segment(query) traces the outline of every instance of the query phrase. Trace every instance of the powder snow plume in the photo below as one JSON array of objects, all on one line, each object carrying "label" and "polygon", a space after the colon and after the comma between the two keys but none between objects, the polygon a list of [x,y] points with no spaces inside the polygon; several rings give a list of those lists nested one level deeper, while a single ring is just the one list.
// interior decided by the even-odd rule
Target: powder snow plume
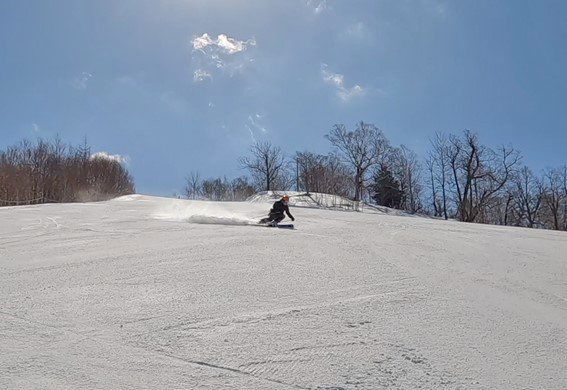
[{"label": "powder snow plume", "polygon": [[154,218],[200,224],[231,225],[238,225],[243,226],[256,224],[259,218],[254,218],[232,209],[237,205],[217,202],[195,201],[177,200],[161,206],[153,214]]}]

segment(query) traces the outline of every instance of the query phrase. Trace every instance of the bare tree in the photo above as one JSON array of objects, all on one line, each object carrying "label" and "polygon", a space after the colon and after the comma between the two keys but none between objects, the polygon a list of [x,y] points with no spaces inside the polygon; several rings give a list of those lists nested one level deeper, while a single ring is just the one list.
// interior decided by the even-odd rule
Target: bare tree
[{"label": "bare tree", "polygon": [[321,155],[308,152],[302,152],[296,154],[296,160],[299,167],[299,183],[301,188],[308,193],[313,192],[323,193],[344,196],[352,196],[350,189],[351,185],[351,174],[346,166],[340,160],[335,154]]},{"label": "bare tree", "polygon": [[420,194],[421,196],[421,166],[415,153],[403,145],[399,148],[394,148],[390,154],[389,161],[394,177],[400,184],[400,188],[402,195],[402,199],[401,208],[407,211],[414,213],[421,209]]},{"label": "bare tree", "polygon": [[285,160],[282,152],[280,148],[275,146],[268,142],[260,142],[250,146],[251,157],[242,157],[239,161],[241,168],[248,169],[251,175],[258,183],[260,189],[268,191],[273,190],[277,180],[283,173]]},{"label": "bare tree", "polygon": [[231,188],[230,184],[226,178],[218,178],[214,179],[207,179],[202,181],[201,186],[201,193],[204,198],[208,200],[215,201],[219,201],[232,200],[231,192]]},{"label": "bare tree", "polygon": [[288,161],[287,163],[284,163],[284,165],[276,177],[273,187],[275,189],[285,190],[293,188],[295,183],[296,178],[292,172],[291,166],[291,162]]},{"label": "bare tree", "polygon": [[547,169],[544,175],[545,184],[543,197],[552,221],[552,228],[559,231],[562,227],[561,220],[561,208],[564,197],[562,186],[562,182],[561,171],[558,169]]},{"label": "bare tree", "polygon": [[429,177],[428,181],[431,192],[431,204],[433,207],[433,215],[439,218],[442,214],[442,207],[438,195],[435,177],[435,156],[430,152],[425,160],[428,173]]},{"label": "bare tree", "polygon": [[0,205],[11,205],[52,202],[64,202],[98,200],[108,199],[120,195],[128,194],[134,192],[134,187],[132,178],[122,164],[114,159],[91,155],[90,150],[86,142],[78,148],[68,147],[63,144],[58,137],[53,143],[39,139],[35,145],[31,142],[26,140],[17,145],[0,152]]},{"label": "bare tree", "polygon": [[320,177],[320,169],[322,156],[309,152],[298,152],[295,158],[297,166],[297,171],[298,189],[301,188],[308,194],[313,191],[318,192],[318,180]]},{"label": "bare tree", "polygon": [[450,144],[447,151],[447,158],[452,176],[452,181],[459,218],[463,221],[470,222],[481,222],[487,207],[494,198],[503,188],[513,174],[516,167],[520,160],[519,154],[512,148],[502,147],[496,152],[480,144],[476,134],[466,130],[462,141],[458,136],[451,135],[449,139]]},{"label": "bare tree", "polygon": [[232,196],[232,200],[238,201],[242,201],[253,195],[255,193],[255,189],[253,185],[249,182],[247,177],[242,176],[235,179],[231,181]]},{"label": "bare tree", "polygon": [[195,200],[200,195],[201,183],[200,175],[197,171],[193,172],[193,170],[186,178],[186,184],[184,194],[187,198]]},{"label": "bare tree", "polygon": [[527,166],[524,166],[519,172],[514,181],[515,183],[515,195],[517,211],[521,220],[524,220],[526,225],[532,229],[536,223],[539,210],[542,203],[543,195],[543,185]]},{"label": "bare tree", "polygon": [[513,188],[503,190],[503,194],[496,195],[490,203],[486,205],[486,211],[485,215],[491,217],[487,217],[484,222],[487,223],[502,225],[506,226],[513,225],[519,226],[521,222],[515,207],[515,197]]},{"label": "bare tree", "polygon": [[193,172],[185,178],[187,182],[184,195],[189,198],[194,198],[201,197],[204,199],[214,201],[243,201],[255,193],[255,187],[249,182],[247,177],[243,176],[230,180],[225,177],[211,178],[203,180],[199,180],[199,174]]},{"label": "bare tree", "polygon": [[348,166],[346,166],[336,154],[329,154],[326,159],[325,163],[327,174],[329,178],[327,181],[327,185],[329,189],[329,193],[341,196],[342,197],[353,197],[352,184],[352,173]]},{"label": "bare tree", "polygon": [[351,166],[354,172],[354,184],[355,192],[354,199],[359,202],[362,198],[364,189],[364,183],[369,169],[379,163],[389,145],[388,141],[380,130],[372,124],[361,122],[356,125],[355,131],[348,131],[344,125],[335,125],[326,137],[340,152],[343,157]]},{"label": "bare tree", "polygon": [[[436,133],[435,139],[431,141],[433,149],[429,154],[427,161],[428,168],[431,176],[431,185],[434,207],[438,216],[442,216],[446,219],[448,219],[448,198],[447,194],[449,169],[448,157],[449,159],[448,148],[448,141],[446,136],[440,133]],[[441,200],[438,201],[436,188],[439,188],[441,192]]]}]

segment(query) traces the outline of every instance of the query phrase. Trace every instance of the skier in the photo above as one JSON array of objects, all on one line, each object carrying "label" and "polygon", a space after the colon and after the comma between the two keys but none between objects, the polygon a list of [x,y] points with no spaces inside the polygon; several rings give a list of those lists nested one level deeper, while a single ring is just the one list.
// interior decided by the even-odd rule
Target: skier
[{"label": "skier", "polygon": [[270,223],[273,226],[275,226],[285,218],[284,212],[293,222],[295,219],[291,214],[288,207],[289,197],[285,194],[280,200],[275,202],[272,207],[267,218],[262,219],[259,223],[262,224]]}]

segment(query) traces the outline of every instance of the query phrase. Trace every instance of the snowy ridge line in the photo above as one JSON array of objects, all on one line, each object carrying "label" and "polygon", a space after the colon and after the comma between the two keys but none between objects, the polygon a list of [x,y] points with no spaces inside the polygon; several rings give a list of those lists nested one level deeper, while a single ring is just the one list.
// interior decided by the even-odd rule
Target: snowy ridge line
[{"label": "snowy ridge line", "polygon": [[264,191],[253,195],[246,200],[247,202],[256,203],[272,202],[280,199],[285,194],[290,197],[289,203],[292,207],[316,209],[321,209],[341,211],[348,211],[363,212],[368,211],[394,215],[416,216],[408,211],[392,209],[387,207],[375,205],[362,201],[355,201],[339,195],[312,192],[282,191]]}]

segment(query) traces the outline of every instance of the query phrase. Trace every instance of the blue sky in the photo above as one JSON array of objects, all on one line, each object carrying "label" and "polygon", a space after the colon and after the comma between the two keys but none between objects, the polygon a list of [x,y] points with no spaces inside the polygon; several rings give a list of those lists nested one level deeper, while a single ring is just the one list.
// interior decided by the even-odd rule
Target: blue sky
[{"label": "blue sky", "polygon": [[26,138],[52,138],[58,133],[63,140],[78,145],[86,136],[93,151],[125,156],[139,193],[169,195],[181,191],[187,173],[198,170],[203,177],[223,175],[234,177],[243,174],[236,163],[254,140],[269,140],[290,155],[303,150],[326,153],[332,149],[324,136],[336,122],[352,128],[360,119],[378,125],[394,145],[405,144],[424,158],[435,131],[459,133],[470,128],[489,146],[511,143],[523,153],[525,163],[536,170],[567,163],[565,148],[567,144],[567,1],[417,0],[89,0],[4,0],[0,2],[0,149]]}]

